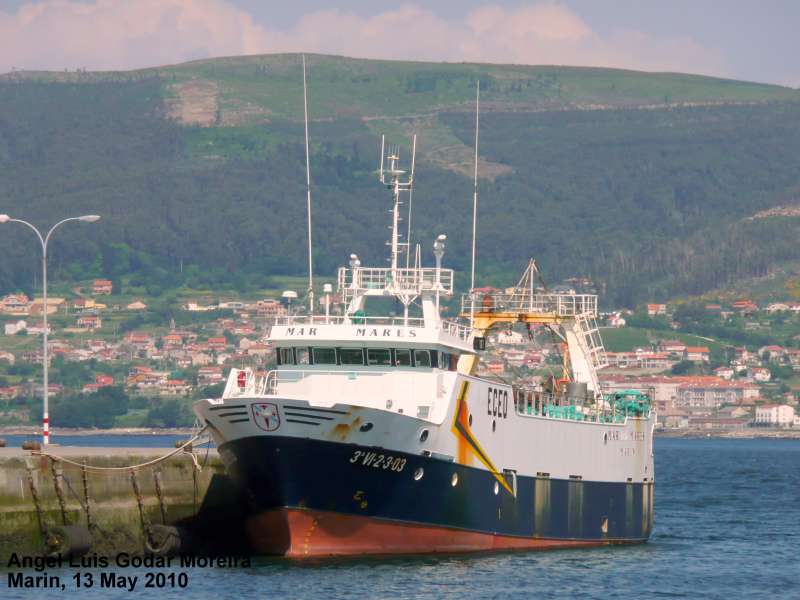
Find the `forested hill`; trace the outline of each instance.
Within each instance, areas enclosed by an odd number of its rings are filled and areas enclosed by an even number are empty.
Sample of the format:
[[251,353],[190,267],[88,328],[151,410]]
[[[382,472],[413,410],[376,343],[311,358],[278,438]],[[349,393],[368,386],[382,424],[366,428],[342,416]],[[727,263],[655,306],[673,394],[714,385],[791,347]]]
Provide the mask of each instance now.
[[[785,261],[800,259],[798,211],[772,211],[755,220],[747,217],[776,206],[800,206],[800,92],[786,88],[695,76],[599,69],[392,62],[308,56],[317,271],[329,274],[354,251],[367,263],[383,264],[390,198],[375,180],[380,134],[401,143],[414,131],[419,135],[413,236],[428,251],[436,233],[448,233],[446,264],[468,272],[475,81],[480,81],[482,103],[478,267],[481,281],[511,284],[529,256],[535,256],[549,279],[586,274],[600,283],[610,304],[625,304],[699,292],[771,270]],[[262,286],[269,275],[303,273],[305,262],[305,186],[300,57],[294,54],[211,60],[133,72],[97,73],[10,73],[0,77],[0,211],[46,226],[65,216],[97,211],[104,219],[95,225],[68,224],[54,236],[51,257],[52,276],[62,280],[103,275],[118,278],[130,273],[154,291],[175,286]],[[33,287],[38,271],[34,241],[29,230],[9,224],[0,226],[0,292]]]

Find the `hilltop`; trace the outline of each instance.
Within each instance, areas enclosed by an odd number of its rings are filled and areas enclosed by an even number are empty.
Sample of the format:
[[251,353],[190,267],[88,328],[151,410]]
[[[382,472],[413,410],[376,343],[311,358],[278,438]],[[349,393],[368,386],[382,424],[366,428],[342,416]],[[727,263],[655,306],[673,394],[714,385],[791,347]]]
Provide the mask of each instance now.
[[[485,111],[496,112],[571,109],[650,108],[800,100],[800,91],[780,86],[677,73],[652,73],[618,69],[579,67],[410,62],[360,59],[310,54],[307,58],[312,84],[309,107],[314,118],[412,117],[457,109],[473,110],[475,81],[480,80]],[[303,114],[298,109],[298,85],[302,85],[299,54],[277,54],[200,60],[177,65],[122,72],[66,72],[17,71],[0,76],[5,81],[76,83],[129,82],[158,78],[163,84],[174,116],[184,121],[211,124],[218,109],[219,126],[250,124],[273,118],[295,120]]]
[[[549,276],[589,275],[611,302],[627,304],[704,291],[766,273],[783,262],[797,259],[796,242],[800,216],[771,208],[796,205],[800,184],[800,92],[789,88],[690,75],[587,68],[397,62],[308,55],[317,270],[329,274],[354,250],[366,260],[379,262],[384,254],[386,198],[374,180],[380,133],[399,143],[418,132],[418,185],[415,193],[414,238],[427,246],[442,227],[451,241],[445,261],[463,271],[468,265],[475,80],[480,81],[482,109],[479,274],[490,283],[511,283],[528,255],[535,255]],[[302,76],[298,54],[213,59],[131,72],[15,72],[0,76],[0,189],[3,211],[44,224],[76,210],[104,214],[103,224],[60,230],[53,253],[53,276],[65,280],[93,274],[118,277],[132,273],[156,291],[174,284],[260,286],[267,275],[302,273],[304,266],[304,155],[302,145]],[[6,260],[0,266],[0,290],[32,287],[37,269],[28,232],[9,227],[0,240]]]

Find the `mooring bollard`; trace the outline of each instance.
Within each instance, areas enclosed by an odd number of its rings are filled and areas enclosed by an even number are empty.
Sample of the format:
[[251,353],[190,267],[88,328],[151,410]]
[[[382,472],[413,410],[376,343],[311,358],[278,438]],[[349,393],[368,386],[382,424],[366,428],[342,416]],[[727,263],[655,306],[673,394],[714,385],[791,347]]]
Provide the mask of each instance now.
[[193,551],[194,545],[186,529],[181,527],[154,524],[149,527],[146,543],[146,548],[148,552],[160,556],[170,556],[182,553],[189,553]]
[[91,547],[91,535],[88,528],[81,525],[67,525],[60,527],[53,527],[47,528],[44,538],[48,557],[58,557],[81,556],[87,553]]
[[29,440],[23,442],[21,446],[22,450],[33,450],[37,451],[41,449],[41,446],[39,442]]

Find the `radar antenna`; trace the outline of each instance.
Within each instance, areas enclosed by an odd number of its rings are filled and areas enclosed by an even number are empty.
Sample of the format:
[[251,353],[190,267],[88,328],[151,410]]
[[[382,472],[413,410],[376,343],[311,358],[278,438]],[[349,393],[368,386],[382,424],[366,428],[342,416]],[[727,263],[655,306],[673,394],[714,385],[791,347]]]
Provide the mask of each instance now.
[[401,179],[407,172],[399,168],[400,153],[399,146],[393,146],[386,150],[385,135],[381,140],[381,156],[379,176],[380,182],[392,191],[393,199],[391,234],[391,239],[388,244],[391,248],[390,261],[393,281],[397,281],[398,274],[398,261],[400,253],[404,247],[406,252],[410,251],[409,239],[401,243],[399,230],[401,197],[401,192],[411,192],[413,187],[416,147],[416,134],[412,137],[411,146],[411,171],[406,179]]

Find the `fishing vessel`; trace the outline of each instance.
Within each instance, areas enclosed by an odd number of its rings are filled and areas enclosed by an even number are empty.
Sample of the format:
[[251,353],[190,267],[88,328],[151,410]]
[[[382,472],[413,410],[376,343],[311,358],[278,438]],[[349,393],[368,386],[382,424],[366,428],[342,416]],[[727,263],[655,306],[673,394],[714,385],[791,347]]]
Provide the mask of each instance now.
[[[645,542],[653,527],[653,436],[655,417],[648,398],[634,392],[603,395],[596,372],[605,365],[605,354],[597,326],[597,295],[549,292],[536,283],[537,265],[531,260],[518,285],[505,291],[472,290],[454,301],[454,270],[442,267],[446,238],[443,234],[434,241],[435,266],[423,267],[418,257],[409,265],[410,241],[402,241],[399,223],[401,196],[412,189],[413,177],[399,168],[397,151],[385,157],[382,146],[380,178],[392,194],[389,267],[364,267],[355,253],[338,273],[337,305],[326,291],[323,314],[290,314],[277,320],[268,337],[276,349],[276,367],[266,373],[232,368],[222,398],[198,401],[193,408],[214,439],[230,476],[245,490],[249,505],[246,527],[251,545],[258,553],[296,557],[344,555],[539,549]],[[535,385],[524,385],[476,375],[492,329],[515,324],[551,330],[565,350],[564,376]],[[458,318],[443,319],[444,303],[460,308]]]

